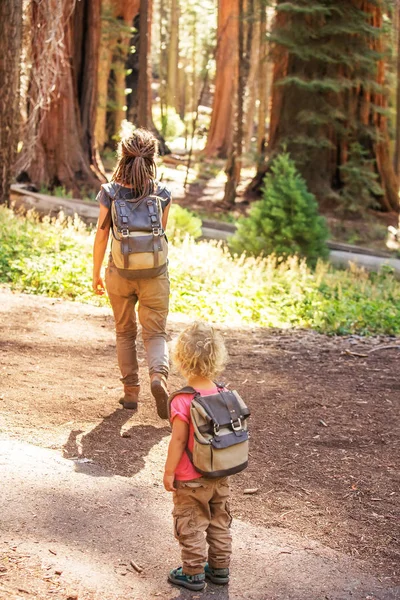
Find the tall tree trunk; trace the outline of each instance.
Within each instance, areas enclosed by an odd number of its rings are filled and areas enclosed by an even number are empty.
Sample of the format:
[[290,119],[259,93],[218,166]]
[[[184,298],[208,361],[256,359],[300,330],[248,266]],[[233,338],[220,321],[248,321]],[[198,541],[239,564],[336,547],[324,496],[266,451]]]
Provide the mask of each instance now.
[[262,14],[265,10],[263,0],[255,0],[254,14],[248,24],[254,32],[251,38],[250,64],[247,82],[247,91],[245,115],[246,123],[245,129],[244,152],[250,152],[251,144],[254,132],[254,124],[256,112],[256,101],[259,96],[259,75],[261,59],[260,52],[261,49],[260,22],[262,18]]
[[1,82],[0,91],[0,204],[8,204],[10,183],[12,178],[12,171],[18,139],[18,116],[19,82],[22,28],[22,0],[1,0],[0,5],[0,78]]
[[228,159],[226,171],[228,177],[225,188],[224,202],[234,205],[237,187],[240,181],[242,162],[244,131],[244,106],[246,86],[250,65],[250,59],[252,44],[252,20],[254,16],[254,0],[248,0],[245,13],[245,0],[239,0],[238,54],[238,58],[239,72],[237,94],[237,107],[233,147]]
[[[25,171],[31,181],[37,184],[45,184],[50,187],[61,185],[73,191],[75,195],[80,196],[83,189],[87,191],[96,189],[100,181],[106,181],[98,162],[94,137],[97,83],[98,54],[100,31],[100,0],[86,0],[76,3],[72,0],[64,0],[61,13],[56,13],[61,22],[54,25],[54,31],[62,31],[62,37],[57,45],[57,76],[48,99],[48,104],[37,109],[37,93],[31,94],[29,112],[37,113],[34,130],[28,132],[18,164],[21,171]],[[52,14],[46,11],[47,5],[32,3],[32,27],[39,30],[46,27],[45,21],[52,18]],[[32,53],[33,59],[31,79],[35,79],[37,69],[41,68],[40,61],[46,61],[46,46],[51,40],[41,38],[42,47],[34,47]],[[49,68],[53,67],[54,56],[49,56]]]
[[267,10],[263,0],[261,0],[262,4],[261,9],[259,28],[260,50],[258,68],[258,93],[259,101],[257,125],[257,154],[259,158],[259,162],[262,162],[265,154],[266,138],[266,122],[268,114],[268,110],[271,87],[271,81],[272,75],[269,61],[268,60],[268,45],[267,41],[268,19]]
[[205,151],[206,156],[215,156],[226,157],[232,142],[232,129],[234,118],[234,108],[232,100],[235,94],[238,66],[238,36],[239,14],[239,0],[219,0],[218,14],[216,68],[215,88],[211,120]]
[[130,75],[127,78],[127,86],[133,90],[128,97],[128,114],[129,120],[139,127],[143,127],[152,131],[159,141],[160,154],[168,154],[171,152],[166,144],[164,139],[155,126],[152,117],[152,102],[151,83],[152,79],[151,70],[151,34],[152,12],[152,0],[141,0],[139,15],[135,22],[136,28],[136,32],[132,40],[132,45],[136,46],[137,52],[131,55],[127,65],[131,71]]
[[397,177],[400,177],[400,0],[396,0],[394,10],[395,33],[397,50],[396,63],[397,80],[396,107],[396,124],[395,145],[394,166]]
[[167,105],[176,109],[178,108],[178,74],[179,52],[179,21],[180,9],[179,0],[171,0],[170,11],[170,36],[168,50],[168,62],[167,85]]
[[149,128],[151,117],[151,79],[150,60],[149,60],[151,49],[151,8],[152,0],[141,0],[140,4],[139,23],[139,29],[140,33],[139,42],[139,63],[138,94],[137,125],[140,127]]
[[178,70],[178,88],[179,92],[178,101],[178,109],[179,115],[182,121],[184,121],[187,109],[187,91],[188,85],[187,68],[187,57],[183,55],[180,59],[181,66]]
[[167,110],[168,106],[167,94],[168,80],[168,55],[166,51],[168,46],[167,39],[167,14],[165,2],[161,0],[159,7],[159,88],[160,108],[161,134],[165,137],[168,118]]
[[[340,168],[348,162],[350,144],[356,142],[362,145],[368,159],[374,160],[378,180],[384,192],[383,196],[376,196],[384,211],[398,210],[397,180],[389,154],[389,142],[386,112],[388,100],[385,90],[385,36],[383,28],[383,3],[362,0],[338,1],[333,10],[317,0],[313,4],[318,8],[320,4],[323,11],[308,12],[288,11],[286,0],[278,0],[274,33],[276,44],[274,59],[273,89],[268,151],[270,159],[285,145],[297,163],[311,190],[322,201],[327,200],[344,186]],[[342,61],[327,61],[320,58],[319,53],[344,52],[345,47],[355,45],[359,56],[375,56],[376,72],[367,69],[364,63],[358,59],[347,65]],[[249,189],[259,190],[264,176],[270,165],[269,161],[260,167]],[[332,37],[327,44],[325,30],[341,30],[341,38]],[[296,48],[299,32],[310,32],[310,39],[303,39],[301,48]],[[365,28],[356,37],[350,28],[364,25],[372,27],[370,34]],[[304,48],[308,48],[308,43],[313,50],[304,56]],[[352,21],[355,17],[360,20],[358,24]],[[336,41],[336,47],[329,46]]]
[[110,31],[109,19],[113,15],[112,8],[113,3],[112,0],[103,0],[102,3],[101,37],[99,54],[98,77],[97,81],[98,95],[95,134],[96,139],[99,150],[102,151],[107,141],[106,123],[107,119],[108,88],[112,59],[114,43],[112,32]]
[[[96,139],[101,150],[109,137],[119,133],[122,121],[127,118],[126,99],[126,65],[130,51],[131,29],[135,17],[138,13],[140,0],[102,0],[102,19],[100,53],[98,76],[98,101],[96,127]],[[111,127],[109,132],[106,131],[107,119],[107,108],[110,88],[111,90],[111,98],[115,107],[110,116]]]

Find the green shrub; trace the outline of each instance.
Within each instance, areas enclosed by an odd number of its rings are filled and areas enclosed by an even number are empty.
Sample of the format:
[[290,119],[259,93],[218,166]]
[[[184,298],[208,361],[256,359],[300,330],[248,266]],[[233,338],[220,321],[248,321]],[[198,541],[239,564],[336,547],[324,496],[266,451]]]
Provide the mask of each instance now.
[[315,197],[307,189],[305,181],[298,172],[294,162],[288,153],[282,153],[276,157],[271,167],[271,172],[266,175],[262,191],[264,197],[250,208],[249,216],[240,220],[237,232],[230,240],[230,246],[233,251],[239,254],[244,253],[255,256],[263,256],[274,254],[283,257],[294,255],[306,258],[309,263],[314,265],[319,257],[326,257],[328,253],[326,242],[328,231],[323,218],[318,215],[318,207]]
[[[388,270],[369,274],[362,269],[337,270],[319,260],[314,271],[296,257],[289,257],[285,262],[272,255],[266,258],[234,257],[220,242],[197,242],[188,236],[181,242],[170,247],[171,311],[231,326],[245,325],[286,328],[310,328],[329,334],[400,334],[400,284]],[[25,218],[17,216],[9,209],[0,206],[0,281],[19,291],[60,297],[105,305],[107,298],[93,295],[91,288],[93,235],[80,221],[62,218],[38,222],[31,213]]]
[[167,230],[168,237],[171,241],[176,242],[182,241],[187,236],[189,236],[196,240],[202,233],[202,224],[201,219],[188,210],[183,208],[176,204],[172,204],[169,214]]

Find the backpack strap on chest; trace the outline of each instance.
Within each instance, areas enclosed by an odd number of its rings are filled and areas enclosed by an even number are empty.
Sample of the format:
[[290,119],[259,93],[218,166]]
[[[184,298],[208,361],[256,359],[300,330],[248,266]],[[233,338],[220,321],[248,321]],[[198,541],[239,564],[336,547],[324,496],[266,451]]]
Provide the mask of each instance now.
[[163,234],[162,227],[159,217],[159,211],[157,208],[157,197],[151,196],[146,201],[146,203],[150,219],[152,229],[153,239],[153,244],[154,266],[156,269],[159,265],[159,259],[158,252],[161,250],[160,237]]

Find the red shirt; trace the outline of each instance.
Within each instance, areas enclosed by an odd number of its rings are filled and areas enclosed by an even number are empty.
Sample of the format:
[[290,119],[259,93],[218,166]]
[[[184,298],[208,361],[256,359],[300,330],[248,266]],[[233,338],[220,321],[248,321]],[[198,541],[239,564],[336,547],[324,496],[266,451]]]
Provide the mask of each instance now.
[[[171,424],[176,417],[189,424],[189,430],[188,447],[191,452],[193,451],[194,439],[194,431],[190,416],[190,406],[193,399],[193,394],[179,394],[171,401]],[[181,481],[187,481],[202,477],[202,475],[195,469],[185,450],[175,472],[175,479]],[[203,396],[214,394],[218,392],[218,388],[215,386],[207,390],[199,390],[200,395]]]

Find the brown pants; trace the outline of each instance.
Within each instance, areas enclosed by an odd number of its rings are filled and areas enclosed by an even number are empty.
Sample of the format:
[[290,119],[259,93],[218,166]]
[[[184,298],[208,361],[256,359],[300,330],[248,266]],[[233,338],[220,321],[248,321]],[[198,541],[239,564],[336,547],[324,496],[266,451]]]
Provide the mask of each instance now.
[[115,319],[117,352],[119,366],[122,376],[121,380],[125,385],[134,386],[139,384],[139,374],[136,343],[137,331],[137,324],[135,307],[138,301],[138,313],[139,321],[142,327],[142,335],[147,357],[150,375],[157,372],[167,376],[169,369],[168,349],[166,339],[166,323],[169,305],[169,295],[170,285],[167,273],[148,279],[129,280],[121,276],[111,261],[106,269],[105,280],[107,289]]
[[184,573],[191,575],[203,572],[207,557],[207,550],[206,541],[208,545],[208,563],[211,568],[225,568],[229,567],[232,548],[232,539],[230,529],[232,519],[229,508],[229,488],[228,477],[213,479],[201,478],[186,482],[180,481],[175,482],[176,491],[173,495],[174,505],[173,514],[174,520],[175,536],[181,547],[182,560]]

